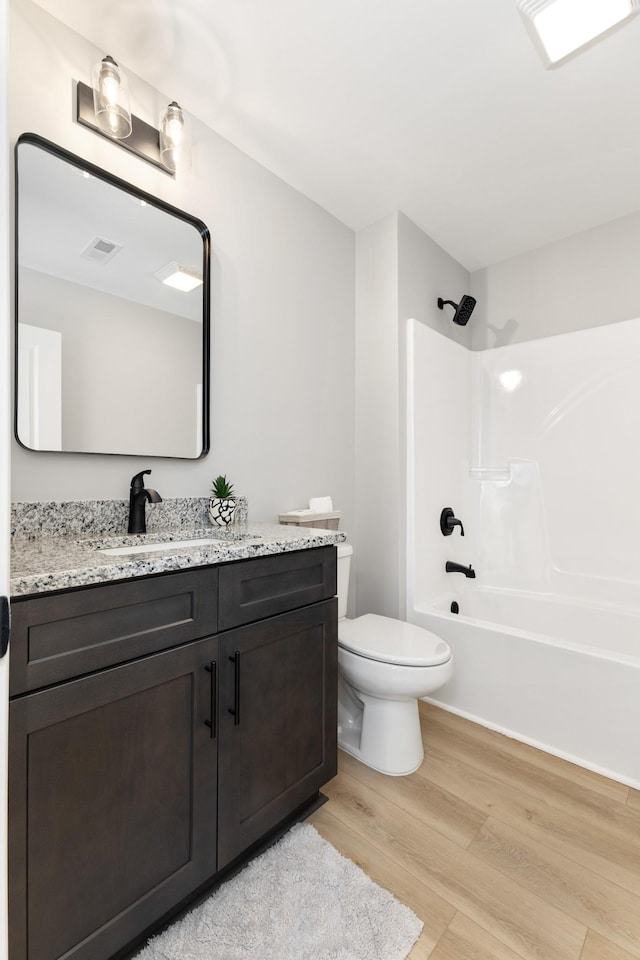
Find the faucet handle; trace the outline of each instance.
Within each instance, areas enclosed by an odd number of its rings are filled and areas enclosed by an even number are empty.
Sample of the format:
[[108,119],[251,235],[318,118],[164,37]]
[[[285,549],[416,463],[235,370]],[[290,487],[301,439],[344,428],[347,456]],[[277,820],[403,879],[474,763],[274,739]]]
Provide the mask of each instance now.
[[151,474],[151,469],[147,469],[138,473],[132,478],[131,483],[131,488],[134,490],[141,490],[144,486],[144,475]]
[[464,536],[464,529],[461,521],[455,517],[453,509],[449,507],[444,507],[440,516],[440,527],[441,531],[444,536],[450,536],[456,526],[460,526],[461,536]]

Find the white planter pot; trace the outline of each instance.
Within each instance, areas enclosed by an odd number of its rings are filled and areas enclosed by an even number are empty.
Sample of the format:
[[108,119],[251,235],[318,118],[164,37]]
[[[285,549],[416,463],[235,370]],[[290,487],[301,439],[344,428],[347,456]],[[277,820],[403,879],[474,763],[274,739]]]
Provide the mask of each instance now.
[[209,500],[209,516],[212,524],[222,526],[228,525],[233,521],[237,507],[237,502],[235,498],[221,498],[211,497]]

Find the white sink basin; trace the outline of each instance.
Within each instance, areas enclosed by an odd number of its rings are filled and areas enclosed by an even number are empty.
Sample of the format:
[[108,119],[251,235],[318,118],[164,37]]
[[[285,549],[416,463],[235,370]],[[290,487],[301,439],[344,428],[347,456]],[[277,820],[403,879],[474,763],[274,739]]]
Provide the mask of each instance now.
[[227,546],[232,545],[232,541],[225,540],[217,538],[196,538],[192,539],[179,541],[152,542],[135,545],[128,545],[110,548],[102,548],[100,552],[107,555],[118,556],[142,554],[151,552],[173,550],[188,547]]
[[159,551],[179,550],[184,548],[216,546],[222,548],[240,547],[262,543],[262,537],[250,537],[245,536],[238,539],[212,538],[203,537],[181,540],[163,541],[106,548],[100,548],[99,552],[106,555],[115,556],[129,556]]

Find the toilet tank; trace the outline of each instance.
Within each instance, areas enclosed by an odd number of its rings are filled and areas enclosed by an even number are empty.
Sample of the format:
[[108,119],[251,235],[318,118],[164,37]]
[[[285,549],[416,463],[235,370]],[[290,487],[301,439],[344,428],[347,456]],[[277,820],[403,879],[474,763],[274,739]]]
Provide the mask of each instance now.
[[339,619],[346,617],[351,559],[353,552],[353,548],[351,544],[345,543],[339,543],[337,546],[337,585],[338,607],[338,615]]

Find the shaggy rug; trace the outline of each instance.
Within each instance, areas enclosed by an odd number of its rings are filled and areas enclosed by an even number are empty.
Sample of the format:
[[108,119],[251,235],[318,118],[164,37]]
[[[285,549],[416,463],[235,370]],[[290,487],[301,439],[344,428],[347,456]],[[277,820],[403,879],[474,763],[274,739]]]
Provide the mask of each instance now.
[[191,912],[149,942],[134,960],[404,960],[420,934],[423,924],[412,911],[375,883],[355,864],[341,855],[308,824],[295,825],[279,842],[256,859]]

